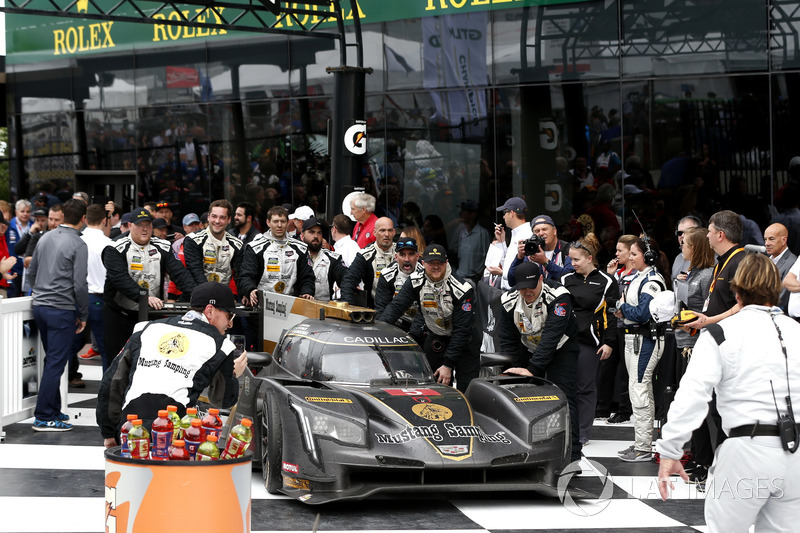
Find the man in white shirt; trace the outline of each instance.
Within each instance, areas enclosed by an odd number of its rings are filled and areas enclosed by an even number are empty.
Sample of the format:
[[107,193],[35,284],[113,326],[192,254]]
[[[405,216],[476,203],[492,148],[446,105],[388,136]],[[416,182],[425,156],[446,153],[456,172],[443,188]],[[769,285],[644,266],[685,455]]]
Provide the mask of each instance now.
[[350,237],[352,230],[352,222],[346,215],[340,214],[334,217],[331,229],[331,240],[334,242],[333,247],[334,251],[340,254],[345,267],[349,267],[360,250],[358,244]]
[[[103,294],[106,278],[106,270],[101,257],[103,249],[113,242],[104,232],[105,228],[110,222],[104,207],[98,204],[88,205],[86,217],[87,225],[80,238],[86,243],[88,251],[88,262],[87,277],[89,293],[89,306],[88,325],[94,337],[95,342],[87,354],[82,354],[80,358],[85,359],[100,355],[104,372],[108,366],[109,362],[105,348],[104,335],[104,305]],[[93,348],[96,343],[97,350]]]
[[512,263],[517,255],[518,243],[528,239],[533,234],[531,226],[526,222],[526,213],[527,205],[525,201],[518,197],[512,197],[495,210],[503,213],[504,224],[512,231],[510,242],[507,246],[505,227],[500,224],[495,224],[495,239],[492,244],[503,252],[503,257],[499,265],[486,266],[491,275],[502,275],[501,289],[510,289],[507,276]]

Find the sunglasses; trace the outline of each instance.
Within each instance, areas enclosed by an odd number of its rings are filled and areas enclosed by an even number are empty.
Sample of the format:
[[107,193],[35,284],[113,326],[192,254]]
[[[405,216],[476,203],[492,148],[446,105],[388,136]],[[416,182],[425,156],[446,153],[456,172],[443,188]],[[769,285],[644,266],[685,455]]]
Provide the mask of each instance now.
[[685,231],[680,230],[676,230],[675,235],[678,237],[680,237],[684,235],[685,233]]
[[158,208],[169,208],[170,206],[171,205],[167,202],[160,202],[162,203],[157,203],[156,206]]
[[403,248],[409,249],[413,249],[414,251],[418,250],[416,242],[413,240],[399,240],[396,245],[396,249],[399,250]]
[[576,248],[585,250],[589,255],[593,255],[593,252],[587,247],[582,243],[579,241],[575,241],[569,245],[572,248]]

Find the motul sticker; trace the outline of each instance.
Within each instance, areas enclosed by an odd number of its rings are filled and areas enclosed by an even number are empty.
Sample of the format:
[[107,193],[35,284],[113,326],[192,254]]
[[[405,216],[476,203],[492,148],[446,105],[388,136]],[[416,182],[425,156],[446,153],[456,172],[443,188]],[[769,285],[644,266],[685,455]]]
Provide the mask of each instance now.
[[440,393],[434,390],[425,388],[421,389],[416,389],[398,388],[396,389],[388,388],[382,390],[393,396],[439,396]]
[[287,472],[296,474],[299,473],[299,469],[298,465],[285,462],[282,462],[282,470]]

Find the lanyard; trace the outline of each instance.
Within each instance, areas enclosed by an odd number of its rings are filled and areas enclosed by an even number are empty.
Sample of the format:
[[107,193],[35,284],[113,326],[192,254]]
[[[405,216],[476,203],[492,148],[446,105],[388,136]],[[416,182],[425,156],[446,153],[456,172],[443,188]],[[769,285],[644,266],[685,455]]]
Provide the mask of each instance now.
[[709,295],[714,292],[715,285],[717,281],[717,275],[723,271],[732,257],[743,250],[743,248],[738,248],[732,252],[730,256],[726,259],[721,268],[719,268],[719,263],[715,266],[713,274],[713,279],[709,289]]

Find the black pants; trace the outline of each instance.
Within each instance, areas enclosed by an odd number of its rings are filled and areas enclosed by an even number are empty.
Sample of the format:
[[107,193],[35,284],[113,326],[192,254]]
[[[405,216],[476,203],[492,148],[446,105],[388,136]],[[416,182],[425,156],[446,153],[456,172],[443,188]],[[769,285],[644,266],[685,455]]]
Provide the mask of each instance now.
[[564,393],[568,403],[571,428],[571,461],[580,460],[581,456],[580,430],[579,425],[577,402],[577,389],[576,385],[578,357],[579,352],[576,344],[576,350],[559,350],[547,368],[545,377],[559,387]]
[[110,363],[120,352],[131,335],[138,320],[138,311],[131,311],[128,315],[114,309],[110,306],[106,304],[104,312],[104,331],[106,354]]
[[[478,377],[480,368],[480,362],[479,343],[470,342],[468,350],[460,354],[454,363],[454,381],[456,381],[456,387],[460,392],[465,392],[471,380]],[[428,361],[434,372],[443,364],[444,356],[450,343],[451,337],[445,336],[436,336],[429,333],[426,336],[424,350],[426,354]]]
[[[615,412],[629,416],[633,414],[628,389],[628,374],[624,359],[624,333],[619,333],[618,338],[618,345],[609,358],[600,362],[598,370],[598,379],[597,405],[596,410],[602,412]],[[619,392],[619,400],[616,408],[613,407],[617,389]]]

